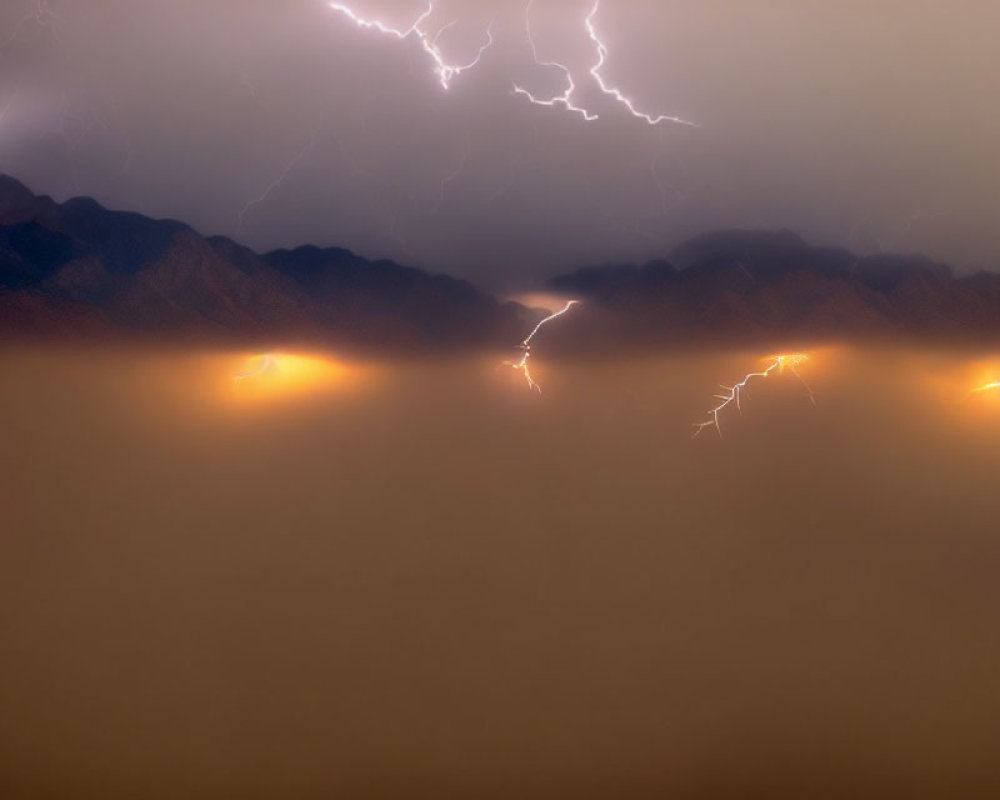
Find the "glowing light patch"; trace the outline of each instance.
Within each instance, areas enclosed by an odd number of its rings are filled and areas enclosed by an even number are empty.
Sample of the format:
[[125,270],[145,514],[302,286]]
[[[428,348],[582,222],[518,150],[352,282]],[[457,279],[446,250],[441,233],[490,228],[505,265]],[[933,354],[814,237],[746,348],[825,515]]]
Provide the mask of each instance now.
[[233,396],[238,400],[256,401],[306,393],[332,387],[342,382],[348,371],[345,366],[326,357],[316,355],[277,353],[267,353],[245,357],[243,366],[233,374]]
[[993,354],[971,353],[947,347],[943,348],[915,348],[891,353],[899,363],[898,370],[919,387],[917,394],[925,396],[940,409],[950,409],[956,424],[993,425],[997,422],[996,412],[1000,407],[1000,360]]
[[763,370],[749,373],[739,382],[731,386],[722,386],[726,393],[714,395],[721,402],[709,411],[707,420],[696,424],[693,436],[697,437],[705,428],[714,427],[721,438],[722,432],[720,416],[726,408],[735,405],[738,412],[742,413],[742,396],[751,382],[757,378],[766,378],[776,371],[780,374],[786,370],[790,371],[804,387],[811,403],[815,406],[815,397],[812,390],[796,369],[809,360],[809,355],[801,353],[790,353],[788,354],[778,354],[766,357],[763,361],[768,362],[768,366]]
[[268,355],[255,356],[251,359],[251,363],[243,370],[237,373],[234,377],[237,384],[244,380],[256,378],[272,373],[277,372],[279,368],[276,356]]
[[967,398],[979,394],[991,393],[1000,396],[1000,381],[992,381],[969,391]]
[[550,314],[564,307],[569,299],[565,293],[558,294],[535,291],[536,292],[516,293],[503,295],[502,300],[514,302],[531,309],[539,309]]
[[562,309],[542,319],[520,345],[523,352],[521,359],[515,362],[509,361],[503,362],[502,366],[509,367],[521,373],[525,380],[529,389],[541,393],[541,388],[531,375],[529,363],[531,356],[531,341],[547,323],[564,315],[575,305],[581,301],[569,300]]

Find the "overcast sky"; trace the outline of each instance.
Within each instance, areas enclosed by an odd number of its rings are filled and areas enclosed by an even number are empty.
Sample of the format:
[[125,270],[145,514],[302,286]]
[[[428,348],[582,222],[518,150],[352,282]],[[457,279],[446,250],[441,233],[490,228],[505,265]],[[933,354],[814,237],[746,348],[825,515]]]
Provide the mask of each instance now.
[[[600,90],[588,72],[599,56],[585,24],[593,0],[534,0],[529,18],[539,61],[558,61],[570,69],[578,87],[572,100],[600,119],[589,121],[563,108],[532,105],[515,84],[549,98],[565,90],[565,71],[535,63],[526,30],[528,0],[439,0],[423,25],[429,36],[451,23],[437,42],[445,58],[461,64],[475,56],[490,24],[495,44],[445,92],[419,42],[364,29],[319,0],[7,0],[0,5],[0,169],[59,199],[88,193],[107,205],[185,220],[206,234],[225,233],[259,249],[312,242],[459,274],[494,289],[520,286],[570,267],[608,261],[641,261],[662,255],[687,235],[718,227],[790,227],[816,242],[845,245],[859,251],[920,250],[964,268],[1000,267],[1000,3],[979,0],[605,0],[592,22],[609,55],[600,75],[644,112],[682,117],[699,125],[649,124]],[[347,0],[356,14],[406,29],[425,10],[423,0]]]

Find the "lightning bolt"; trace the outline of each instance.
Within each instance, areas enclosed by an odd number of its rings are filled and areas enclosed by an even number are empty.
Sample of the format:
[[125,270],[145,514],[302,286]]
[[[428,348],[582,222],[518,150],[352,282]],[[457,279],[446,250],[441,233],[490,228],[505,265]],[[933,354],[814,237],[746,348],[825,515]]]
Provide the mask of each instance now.
[[529,363],[531,356],[531,342],[541,329],[548,323],[566,314],[572,307],[581,301],[571,300],[560,310],[553,313],[539,321],[530,333],[519,346],[522,351],[522,358],[516,362],[508,361],[503,362],[501,366],[509,367],[521,373],[525,380],[529,389],[541,393],[541,388],[531,375]]
[[437,214],[445,203],[448,188],[463,172],[472,154],[471,136],[467,141],[461,157],[454,168],[449,174],[444,176],[440,182],[437,202],[431,207],[428,213],[431,215]]
[[518,84],[514,84],[514,93],[526,97],[531,104],[547,107],[562,106],[565,110],[580,115],[585,121],[596,121],[600,117],[583,107],[575,105],[572,101],[572,97],[577,88],[570,68],[563,63],[552,61],[542,61],[539,57],[536,44],[532,34],[530,21],[532,7],[535,0],[529,0],[525,14],[525,30],[535,63],[542,67],[558,69],[564,74],[567,86],[563,93],[547,99],[540,98]]
[[[661,114],[656,116],[638,110],[633,101],[620,90],[608,84],[601,72],[607,61],[608,55],[608,48],[598,34],[594,20],[600,9],[600,0],[596,0],[591,11],[584,21],[584,25],[590,39],[597,49],[597,62],[589,70],[590,75],[602,93],[612,98],[625,107],[632,116],[654,126],[667,122],[696,127],[697,124],[676,116]],[[526,97],[532,104],[549,107],[561,106],[566,110],[577,114],[587,121],[595,121],[601,118],[598,114],[574,103],[572,98],[577,88],[571,69],[563,63],[552,61],[543,61],[539,58],[536,45],[531,32],[530,15],[534,0],[529,0],[526,12],[526,24],[527,36],[535,63],[540,66],[559,69],[565,76],[568,86],[563,93],[547,99],[539,98],[522,86],[515,84],[514,93]]]
[[[472,60],[464,64],[452,64],[447,61],[439,44],[442,35],[458,23],[454,20],[438,30],[433,36],[425,29],[424,24],[434,12],[434,0],[428,0],[427,7],[408,28],[396,28],[379,20],[362,17],[344,3],[330,2],[330,8],[348,17],[359,28],[377,31],[400,40],[406,40],[415,37],[423,50],[433,63],[433,71],[443,89],[448,90],[456,78],[479,65],[484,55],[494,44],[493,21],[487,28],[486,39]],[[573,101],[578,87],[572,68],[558,61],[541,59],[532,33],[531,16],[534,0],[529,0],[525,12],[525,30],[535,64],[541,67],[558,70],[564,75],[566,87],[562,93],[549,97],[538,96],[520,84],[514,83],[513,93],[524,97],[532,104],[547,107],[561,107],[589,122],[599,120],[599,114]],[[600,0],[596,0],[590,12],[584,19],[584,27],[597,52],[597,60],[589,70],[589,74],[602,93],[623,106],[634,117],[652,126],[667,122],[696,127],[696,124],[680,117],[664,114],[655,115],[639,110],[633,101],[619,89],[610,85],[601,72],[608,60],[608,47],[599,35],[594,21],[600,9]]]
[[728,406],[735,405],[738,411],[742,411],[742,395],[752,381],[757,378],[768,378],[774,371],[783,372],[788,369],[804,387],[811,403],[815,406],[815,397],[810,387],[802,377],[797,368],[809,359],[808,355],[800,353],[793,353],[770,356],[763,360],[770,362],[764,370],[749,373],[739,382],[730,387],[722,386],[726,393],[714,395],[721,403],[709,410],[707,421],[695,424],[693,437],[697,437],[705,428],[714,427],[722,437],[720,415]]
[[486,29],[486,40],[480,47],[476,55],[470,62],[463,64],[449,64],[438,44],[441,35],[457,23],[455,20],[439,30],[433,37],[421,27],[434,11],[433,0],[429,0],[426,10],[406,30],[394,28],[377,20],[372,20],[361,17],[345,4],[334,2],[330,3],[330,8],[345,15],[355,23],[359,28],[376,30],[383,34],[390,35],[400,40],[405,40],[413,36],[417,38],[423,50],[430,58],[434,64],[433,71],[443,89],[450,89],[452,82],[463,73],[476,67],[494,43],[493,24],[492,20]]
[[590,14],[584,22],[590,38],[597,48],[598,60],[589,72],[603,93],[611,97],[624,106],[632,116],[645,121],[652,127],[664,122],[669,122],[697,128],[697,124],[679,117],[662,114],[655,116],[638,110],[632,101],[618,89],[609,85],[600,72],[607,60],[608,51],[607,47],[598,35],[595,25],[594,20],[600,9],[600,0],[596,1]]
[[314,130],[306,143],[286,165],[279,175],[269,184],[259,196],[248,201],[239,212],[235,234],[237,238],[242,232],[246,217],[252,209],[266,202],[272,193],[277,190],[297,166],[314,147],[317,137],[323,126],[322,120]]

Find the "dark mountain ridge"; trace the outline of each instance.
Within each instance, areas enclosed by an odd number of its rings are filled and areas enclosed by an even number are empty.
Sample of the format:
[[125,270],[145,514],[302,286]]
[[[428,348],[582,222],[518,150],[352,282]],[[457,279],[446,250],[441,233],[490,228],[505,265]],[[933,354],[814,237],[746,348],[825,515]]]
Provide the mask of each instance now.
[[703,234],[678,246],[666,261],[655,261],[640,267],[633,265],[586,268],[550,279],[549,288],[588,300],[578,315],[551,336],[564,346],[584,340],[598,348],[602,342],[659,345],[681,341],[808,341],[862,338],[925,338],[985,341],[1000,338],[1000,275],[989,272],[956,278],[949,267],[917,254],[884,254],[860,257],[844,249],[812,246],[791,231],[726,230]]
[[[250,344],[316,343],[363,349],[436,350],[516,344],[540,315],[514,303],[502,303],[458,278],[432,274],[386,260],[370,261],[342,248],[306,246],[261,255],[225,237],[203,237],[184,223],[107,209],[88,197],[60,203],[33,193],[14,179],[0,174],[0,333],[10,336],[191,339]],[[727,230],[703,234],[679,245],[665,261],[584,268],[549,280],[549,289],[588,301],[546,332],[547,348],[599,352],[625,345],[636,348],[696,342],[806,341],[868,337],[935,337],[989,342],[1000,338],[1000,275],[986,272],[957,278],[948,267],[920,255],[890,254],[860,257],[844,249],[812,246],[790,231]]]
[[370,261],[341,248],[303,247],[260,255],[224,237],[205,238],[183,223],[105,209],[91,198],[75,198],[61,204],[33,194],[15,179],[0,175],[0,332],[16,335],[174,337],[206,338],[236,342],[332,342],[357,348],[450,349],[515,342],[533,314],[515,304],[501,303],[466,282],[385,261]]

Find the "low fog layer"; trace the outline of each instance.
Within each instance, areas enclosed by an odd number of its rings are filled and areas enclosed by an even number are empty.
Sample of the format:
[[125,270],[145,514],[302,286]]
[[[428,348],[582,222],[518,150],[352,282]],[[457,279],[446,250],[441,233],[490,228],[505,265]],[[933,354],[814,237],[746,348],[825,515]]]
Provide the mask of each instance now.
[[135,797],[283,796],[548,796],[628,789],[630,796],[921,797],[1000,788],[996,647],[999,406],[991,396],[964,396],[999,366],[971,355],[908,351],[820,351],[801,369],[817,396],[815,409],[792,375],[758,381],[723,430],[689,438],[719,385],[760,366],[757,353],[717,353],[598,365],[535,359],[541,398],[494,360],[361,364],[304,356],[271,393],[234,380],[245,361],[233,353],[50,351],[6,353],[0,359],[0,409],[8,425],[0,487],[0,621],[5,643],[0,668],[0,784],[13,796]]

